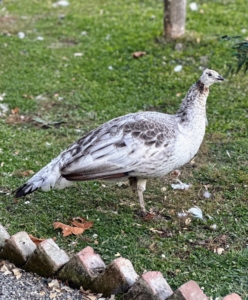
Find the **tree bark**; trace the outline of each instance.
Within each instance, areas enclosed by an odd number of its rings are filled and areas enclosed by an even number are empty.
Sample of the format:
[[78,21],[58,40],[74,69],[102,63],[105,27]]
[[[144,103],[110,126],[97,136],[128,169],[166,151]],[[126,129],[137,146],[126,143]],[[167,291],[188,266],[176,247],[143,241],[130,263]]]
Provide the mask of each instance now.
[[173,40],[179,38],[183,36],[185,32],[186,10],[186,0],[164,0],[164,34],[166,39],[169,40]]

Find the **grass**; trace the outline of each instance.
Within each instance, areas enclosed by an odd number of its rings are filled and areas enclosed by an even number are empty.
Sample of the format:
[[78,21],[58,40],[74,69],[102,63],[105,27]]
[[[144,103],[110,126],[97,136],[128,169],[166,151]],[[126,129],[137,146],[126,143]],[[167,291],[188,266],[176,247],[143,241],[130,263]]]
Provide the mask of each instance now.
[[[222,35],[239,35],[246,24],[246,2],[241,0],[198,1],[200,12],[187,11],[187,31],[184,38],[176,42],[164,43],[162,39],[162,1],[133,1],[81,1],[71,0],[68,7],[52,8],[52,1],[5,0],[0,8],[0,52],[1,56],[0,93],[6,94],[2,103],[8,104],[10,111],[0,118],[1,145],[0,162],[0,182],[2,193],[0,205],[0,223],[6,226],[11,234],[22,230],[39,237],[56,237],[58,245],[72,255],[88,245],[92,246],[108,264],[118,253],[131,260],[139,275],[146,270],[160,270],[174,290],[189,279],[196,280],[208,296],[220,297],[232,292],[238,292],[244,299],[248,299],[247,269],[248,257],[247,240],[248,210],[247,203],[248,189],[247,78],[242,73],[228,78],[228,83],[212,86],[208,102],[208,127],[204,142],[193,164],[182,168],[181,180],[193,184],[189,191],[182,192],[171,188],[172,178],[149,180],[145,198],[147,207],[162,212],[165,217],[158,220],[144,221],[137,214],[138,202],[129,187],[100,182],[87,182],[63,191],[37,192],[17,202],[9,193],[27,180],[27,170],[37,171],[84,133],[110,119],[126,113],[150,109],[174,114],[179,107],[182,97],[201,74],[200,66],[213,68],[223,75],[228,71],[227,65],[232,61],[230,44],[218,42]],[[59,232],[53,230],[52,223],[59,220],[66,223],[69,218],[77,216],[88,217],[95,225],[81,236],[63,238]],[[197,204],[205,214],[213,217],[205,222],[194,219],[189,223],[177,217],[177,213],[188,209]],[[49,122],[65,121],[66,123],[44,129],[36,122],[30,121],[34,116]],[[132,53],[139,50],[148,52],[146,56],[136,60],[132,58]],[[24,118],[22,121],[10,113],[16,107]],[[207,185],[212,196],[209,200],[202,195]],[[176,74],[173,70],[178,63],[184,66],[182,72]],[[179,42],[183,44],[183,51],[175,51],[175,45]],[[25,31],[26,37],[20,40],[17,36],[18,31]],[[226,249],[220,256],[214,252],[217,248]],[[216,231],[210,228],[214,224],[218,225]],[[44,37],[43,41],[36,40],[38,36]],[[73,55],[82,52],[82,57]],[[167,191],[160,191],[165,186]]]

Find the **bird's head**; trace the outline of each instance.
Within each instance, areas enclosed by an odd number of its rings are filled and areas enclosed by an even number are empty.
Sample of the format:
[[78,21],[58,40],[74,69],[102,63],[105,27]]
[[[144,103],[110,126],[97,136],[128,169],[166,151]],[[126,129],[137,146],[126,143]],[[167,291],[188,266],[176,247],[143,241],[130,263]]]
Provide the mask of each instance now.
[[205,69],[201,77],[200,78],[201,83],[202,83],[207,87],[208,87],[214,83],[224,81],[224,78],[218,74],[219,73],[215,71],[210,69]]

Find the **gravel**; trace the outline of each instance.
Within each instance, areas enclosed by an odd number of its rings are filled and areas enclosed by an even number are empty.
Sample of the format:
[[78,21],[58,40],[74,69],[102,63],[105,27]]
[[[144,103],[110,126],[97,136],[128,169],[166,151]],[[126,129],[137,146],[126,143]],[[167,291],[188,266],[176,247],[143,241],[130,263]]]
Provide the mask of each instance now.
[[41,277],[35,274],[26,272],[18,268],[9,262],[0,260],[0,300],[10,299],[13,300],[17,299],[20,300],[24,300],[41,299],[45,300],[56,299],[75,300],[79,299],[90,300],[95,300],[99,299],[103,300],[107,298],[103,298],[100,294],[96,295],[88,293],[82,290],[73,289],[63,284],[56,279],[49,278],[49,279]]

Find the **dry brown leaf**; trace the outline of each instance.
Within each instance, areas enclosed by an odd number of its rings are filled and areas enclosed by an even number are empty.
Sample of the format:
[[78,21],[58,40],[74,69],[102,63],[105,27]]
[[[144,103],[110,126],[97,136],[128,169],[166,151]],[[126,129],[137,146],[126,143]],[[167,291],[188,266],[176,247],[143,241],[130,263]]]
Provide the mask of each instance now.
[[8,270],[9,271],[5,271],[4,274],[5,275],[12,275],[12,272]]
[[72,228],[74,228],[68,225],[66,225],[60,222],[55,222],[53,223],[54,229],[58,229],[60,228],[62,229],[62,233],[64,237],[67,236],[71,235],[72,233]]
[[15,268],[13,269],[12,270],[13,274],[16,276],[20,274],[21,273],[21,269]]
[[[29,234],[30,239],[36,244],[36,247],[38,245],[45,240],[47,240],[42,238],[37,238]],[[56,239],[56,237],[51,238],[55,241]]]
[[53,299],[56,298],[57,294],[55,293],[50,293],[49,297],[51,298],[49,299]]
[[70,223],[76,227],[83,228],[84,228],[84,230],[88,229],[93,226],[93,222],[87,221],[83,219],[82,218],[83,222],[79,222],[75,220],[74,220]]
[[154,213],[150,213],[150,212],[146,214],[143,218],[144,221],[146,221],[154,219],[156,216],[156,214]]
[[19,108],[15,107],[17,108],[12,109],[11,112],[13,114],[18,114],[19,112]]
[[72,227],[71,228],[71,234],[77,235],[81,234],[86,230],[84,228]]
[[52,281],[48,283],[48,286],[51,288],[55,287],[56,288],[60,288],[60,285],[57,279],[56,279],[52,280]]
[[[72,226],[67,225],[60,222],[54,222],[53,224],[55,229],[61,228],[63,236],[68,236],[72,234],[77,235],[81,234],[87,229],[88,229],[93,226],[93,222],[86,221],[85,219],[79,217],[75,217],[71,222]],[[80,221],[75,221],[78,220]]]
[[29,234],[30,239],[34,242],[36,246],[37,246],[46,239],[37,238]]
[[133,58],[138,58],[142,56],[146,55],[146,52],[142,51],[137,51],[132,54]]
[[9,270],[6,264],[5,264],[1,267],[0,271],[2,272],[5,272]]

